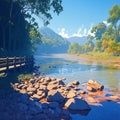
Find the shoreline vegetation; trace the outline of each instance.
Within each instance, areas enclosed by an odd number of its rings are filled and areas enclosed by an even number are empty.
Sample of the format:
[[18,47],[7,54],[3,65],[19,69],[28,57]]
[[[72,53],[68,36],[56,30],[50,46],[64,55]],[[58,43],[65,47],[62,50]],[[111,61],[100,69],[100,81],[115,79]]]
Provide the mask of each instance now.
[[[9,112],[11,108],[12,105],[12,109],[11,113],[15,113],[16,109],[15,110],[16,107],[18,112],[17,113],[15,117],[14,114],[10,115],[12,119],[14,117],[19,120],[20,117],[20,119],[27,118],[31,119],[29,120],[36,119],[57,120],[63,119],[64,120],[71,120],[71,114],[78,114],[86,116],[96,107],[97,110],[105,104],[112,104],[114,101],[117,105],[120,104],[120,96],[119,92],[115,93],[110,89],[98,82],[93,80],[89,80],[84,84],[80,84],[79,81],[73,81],[67,84],[64,83],[64,80],[66,80],[66,78],[56,78],[47,76],[35,75],[35,74],[31,76],[30,74],[25,75],[27,76],[21,75],[18,78],[18,83],[17,81],[13,84],[12,85],[11,83],[13,92],[10,93],[7,98],[8,98],[4,104],[1,103],[3,102],[0,102],[1,110],[6,106],[7,106],[6,111],[2,117],[7,119],[10,112]],[[64,59],[65,57],[66,56],[72,58],[83,58],[83,60],[88,60],[86,61],[94,60],[91,62],[96,62],[97,60],[99,61],[100,59],[91,58],[90,55],[80,54],[82,55],[74,55],[64,54]],[[6,99],[5,92],[3,92],[0,101],[3,101]],[[103,59],[102,63],[105,60],[116,60],[120,63],[119,61],[119,57],[116,58],[118,59],[110,59],[112,58],[107,59]],[[11,97],[13,102],[10,101]],[[6,105],[7,101],[9,104]],[[59,53],[58,56],[60,55]]]
[[120,69],[120,56],[113,56],[109,54],[104,53],[100,53],[94,52],[95,53],[81,54],[67,54],[70,56],[76,58],[80,58],[84,59],[84,61],[90,62],[105,63],[109,63],[112,69],[113,68]]
[[[59,118],[66,120],[71,120],[70,113],[79,114],[86,116],[90,111],[92,109],[91,106],[91,105],[96,106],[102,106],[102,102],[113,101],[117,103],[119,103],[120,100],[119,95],[113,94],[111,92],[104,90],[104,85],[98,82],[93,80],[89,80],[85,83],[84,84],[80,84],[80,82],[76,80],[67,84],[64,83],[64,80],[66,80],[66,78],[57,78],[46,76],[35,76],[34,74],[34,76],[26,80],[21,79],[18,83],[12,84],[13,89],[21,94],[25,95],[37,105],[42,113],[47,112],[49,117],[53,120],[53,118],[51,114],[54,114],[56,120],[59,120]],[[109,96],[106,95],[109,94]]]

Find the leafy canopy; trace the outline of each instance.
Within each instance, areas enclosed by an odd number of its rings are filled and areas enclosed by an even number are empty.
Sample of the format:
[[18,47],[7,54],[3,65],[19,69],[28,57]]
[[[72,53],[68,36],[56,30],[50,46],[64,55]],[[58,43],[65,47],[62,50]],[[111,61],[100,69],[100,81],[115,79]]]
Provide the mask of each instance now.
[[[21,7],[22,11],[23,14],[24,12],[25,17],[30,18],[31,18],[31,15],[36,15],[41,18],[44,22],[44,24],[49,24],[49,20],[53,19],[52,18],[51,13],[52,10],[55,14],[56,12],[58,16],[59,14],[59,13],[63,11],[63,8],[61,4],[62,4],[62,0],[13,0],[13,1],[18,3]],[[31,20],[34,21],[35,21],[34,17],[33,16]]]

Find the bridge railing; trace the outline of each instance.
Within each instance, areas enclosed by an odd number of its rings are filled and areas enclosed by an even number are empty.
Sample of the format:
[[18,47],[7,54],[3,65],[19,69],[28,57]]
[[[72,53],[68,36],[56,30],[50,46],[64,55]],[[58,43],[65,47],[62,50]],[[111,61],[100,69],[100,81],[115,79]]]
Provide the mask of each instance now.
[[12,57],[0,58],[0,73],[3,72],[5,72],[9,70],[17,68],[26,66],[31,67],[33,67],[34,61],[34,60],[33,56],[28,57],[24,56],[25,57]]

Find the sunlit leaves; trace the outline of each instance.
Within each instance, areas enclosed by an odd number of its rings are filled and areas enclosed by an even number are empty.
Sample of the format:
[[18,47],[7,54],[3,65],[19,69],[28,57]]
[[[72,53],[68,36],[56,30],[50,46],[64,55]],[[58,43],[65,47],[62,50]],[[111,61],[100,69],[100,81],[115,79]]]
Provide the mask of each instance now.
[[94,33],[95,35],[95,39],[100,40],[102,36],[102,35],[106,30],[106,25],[103,23],[99,23],[99,24],[93,27],[91,31],[91,33]]
[[113,24],[114,25],[116,25],[118,21],[119,19],[120,21],[120,6],[116,4],[115,4],[109,12],[110,15],[107,21]]
[[49,24],[49,20],[53,19],[52,18],[51,13],[52,10],[59,15],[61,11],[62,12],[63,11],[62,2],[61,0],[16,0],[22,8],[22,12],[25,14],[28,14],[29,13],[37,15],[39,17],[43,16],[42,17],[44,24]]
[[33,45],[38,42],[41,42],[41,36],[39,32],[34,28],[31,28],[29,32],[29,34],[31,41],[32,46]]

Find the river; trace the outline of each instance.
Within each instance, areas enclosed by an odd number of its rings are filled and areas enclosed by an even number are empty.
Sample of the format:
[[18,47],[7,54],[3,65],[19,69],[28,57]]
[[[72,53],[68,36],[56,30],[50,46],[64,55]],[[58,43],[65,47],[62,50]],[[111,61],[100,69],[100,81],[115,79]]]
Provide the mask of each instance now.
[[[87,82],[90,79],[96,80],[97,81],[104,85],[105,87],[110,89],[113,93],[119,95],[120,97],[120,70],[118,69],[112,69],[109,65],[105,63],[89,62],[84,58],[80,58],[69,56],[71,55],[63,54],[47,54],[45,55],[35,55],[35,61],[36,65],[40,66],[39,71],[40,73],[44,73],[46,75],[55,77],[60,78],[66,78],[65,84],[66,82],[66,84],[72,81],[77,80],[81,83]],[[102,103],[102,107],[100,107],[90,106],[93,108],[87,116],[77,115],[72,116],[73,120],[120,120],[120,104],[115,102],[104,102],[106,103]]]
[[118,90],[119,88],[120,90],[120,71],[119,69],[115,69],[109,68],[111,67],[107,65],[102,63],[97,63],[85,61],[87,60],[83,58],[73,58],[73,57],[66,54],[47,54],[45,55],[36,55],[35,58],[36,64],[40,66],[39,72],[41,73],[45,73],[47,75],[53,76],[61,78],[65,77],[66,79],[66,83],[76,80],[80,81],[80,83],[82,83],[88,81],[90,79],[92,79],[98,81],[104,85]]

